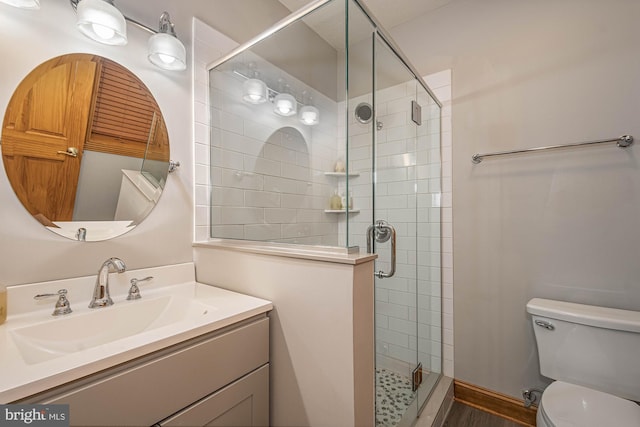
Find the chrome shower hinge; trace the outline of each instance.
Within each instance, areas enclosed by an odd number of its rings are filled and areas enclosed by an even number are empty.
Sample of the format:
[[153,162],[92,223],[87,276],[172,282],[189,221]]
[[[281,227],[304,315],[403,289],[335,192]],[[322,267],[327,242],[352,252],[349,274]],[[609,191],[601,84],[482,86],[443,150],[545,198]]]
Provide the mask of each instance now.
[[414,392],[418,389],[421,384],[423,379],[422,370],[422,365],[420,362],[412,372],[412,391]]

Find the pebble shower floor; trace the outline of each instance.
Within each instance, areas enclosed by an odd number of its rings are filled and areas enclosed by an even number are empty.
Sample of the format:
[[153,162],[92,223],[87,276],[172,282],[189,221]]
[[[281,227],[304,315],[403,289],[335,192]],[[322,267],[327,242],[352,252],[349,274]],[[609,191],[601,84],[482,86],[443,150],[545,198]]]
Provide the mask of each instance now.
[[411,380],[396,373],[385,369],[376,369],[376,427],[393,427],[399,423],[407,409],[414,399],[414,393],[412,390]]

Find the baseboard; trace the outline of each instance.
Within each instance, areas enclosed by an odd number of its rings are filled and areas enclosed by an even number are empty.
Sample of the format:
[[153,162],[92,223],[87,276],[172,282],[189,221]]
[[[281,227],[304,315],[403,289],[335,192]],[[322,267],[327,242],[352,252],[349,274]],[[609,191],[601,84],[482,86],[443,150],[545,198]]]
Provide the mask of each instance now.
[[458,380],[454,380],[454,396],[455,400],[465,404],[526,426],[532,427],[536,427],[536,415],[537,407],[533,406],[527,408],[523,406],[523,401],[467,383]]

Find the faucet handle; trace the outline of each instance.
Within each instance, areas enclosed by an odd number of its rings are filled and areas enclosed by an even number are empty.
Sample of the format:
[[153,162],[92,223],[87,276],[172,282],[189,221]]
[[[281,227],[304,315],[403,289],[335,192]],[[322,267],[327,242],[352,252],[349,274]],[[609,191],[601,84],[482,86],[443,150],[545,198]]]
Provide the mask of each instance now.
[[54,310],[52,314],[54,316],[64,315],[72,312],[69,301],[66,296],[68,291],[65,289],[61,289],[56,293],[52,293],[38,294],[34,296],[34,300],[40,300],[56,296],[58,297]]
[[129,290],[129,293],[126,299],[129,300],[133,300],[140,299],[141,295],[137,284],[140,282],[144,282],[153,279],[153,276],[149,276],[141,279],[133,278],[130,280],[131,286]]

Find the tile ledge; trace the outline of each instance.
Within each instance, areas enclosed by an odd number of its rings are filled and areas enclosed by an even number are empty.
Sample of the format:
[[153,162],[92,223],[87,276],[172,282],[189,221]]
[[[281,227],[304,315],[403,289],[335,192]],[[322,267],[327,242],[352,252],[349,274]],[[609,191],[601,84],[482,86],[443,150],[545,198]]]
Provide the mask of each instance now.
[[201,241],[192,243],[194,248],[212,248],[264,255],[285,257],[343,264],[356,265],[371,261],[377,258],[377,254],[370,254],[362,252],[348,253],[346,248],[334,247],[319,247],[303,245],[285,245],[257,242],[237,242],[225,240],[217,241]]

